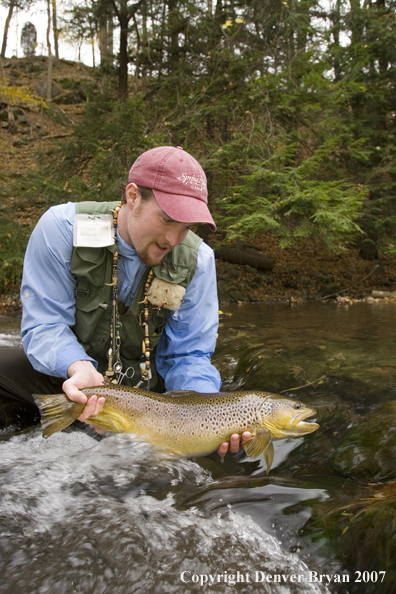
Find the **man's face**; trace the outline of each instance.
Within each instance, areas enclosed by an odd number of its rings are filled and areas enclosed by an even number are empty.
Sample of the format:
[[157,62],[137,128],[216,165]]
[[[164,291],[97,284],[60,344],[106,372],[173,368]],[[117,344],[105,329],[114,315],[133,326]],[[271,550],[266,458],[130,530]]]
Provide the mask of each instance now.
[[192,224],[178,222],[170,218],[160,207],[154,197],[143,201],[135,184],[129,184],[126,191],[127,203],[120,211],[119,220],[119,231],[123,239],[135,249],[141,261],[149,267],[154,267],[160,264],[164,257],[185,238]]

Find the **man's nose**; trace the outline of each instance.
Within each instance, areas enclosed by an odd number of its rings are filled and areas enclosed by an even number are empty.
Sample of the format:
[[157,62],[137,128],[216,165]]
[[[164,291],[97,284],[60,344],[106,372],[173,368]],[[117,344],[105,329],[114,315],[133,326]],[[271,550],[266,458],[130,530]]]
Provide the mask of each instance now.
[[170,229],[165,233],[165,238],[170,247],[174,248],[182,241],[184,240],[188,232],[184,225],[181,227],[175,226],[175,228]]

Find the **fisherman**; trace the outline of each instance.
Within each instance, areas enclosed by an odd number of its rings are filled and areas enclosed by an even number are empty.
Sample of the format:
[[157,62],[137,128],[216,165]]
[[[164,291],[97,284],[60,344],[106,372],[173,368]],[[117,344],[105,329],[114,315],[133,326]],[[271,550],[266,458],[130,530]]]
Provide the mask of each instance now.
[[[17,348],[2,349],[0,356],[0,407],[6,414],[12,411],[38,417],[31,393],[56,394],[62,389],[71,401],[86,403],[80,421],[103,411],[104,399],[92,394],[88,400],[82,389],[103,384],[104,378],[132,386],[136,385],[159,392],[174,390],[193,390],[205,393],[218,392],[221,384],[220,376],[210,359],[215,347],[218,324],[218,307],[214,253],[190,228],[196,224],[205,222],[213,232],[216,227],[207,205],[206,176],[200,164],[180,147],[162,146],[143,152],[129,171],[129,182],[120,202],[84,202],[63,204],[50,208],[40,219],[30,238],[25,257],[21,293],[23,310],[21,331],[24,350]],[[247,431],[241,439],[237,433],[219,447],[218,453],[237,452],[251,436]]]

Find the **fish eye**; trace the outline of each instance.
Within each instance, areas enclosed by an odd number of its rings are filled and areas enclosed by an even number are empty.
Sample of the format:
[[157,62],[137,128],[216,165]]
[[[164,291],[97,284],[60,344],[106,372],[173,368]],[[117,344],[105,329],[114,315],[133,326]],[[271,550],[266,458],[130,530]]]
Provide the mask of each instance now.
[[296,410],[301,408],[301,404],[297,403],[294,405],[294,407]]

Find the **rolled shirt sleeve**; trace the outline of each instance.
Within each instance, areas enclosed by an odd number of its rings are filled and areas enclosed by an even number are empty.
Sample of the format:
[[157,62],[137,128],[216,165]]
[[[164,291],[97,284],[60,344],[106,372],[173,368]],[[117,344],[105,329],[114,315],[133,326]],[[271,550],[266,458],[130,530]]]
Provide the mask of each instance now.
[[215,264],[213,250],[204,243],[201,243],[198,253],[197,267],[193,278],[186,290],[183,302],[178,310],[169,314],[163,335],[157,348],[156,357],[157,369],[165,381],[166,390],[192,390],[209,393],[219,391],[221,384],[220,374],[211,363],[211,356],[215,350],[218,328],[218,303]]
[[86,353],[71,329],[75,322],[75,280],[70,271],[72,249],[73,221],[75,213],[75,204],[69,203],[50,208],[40,219],[32,234],[27,247],[24,264],[21,291],[23,310],[21,329],[23,347],[30,362],[36,370],[51,376],[67,378],[67,370],[71,363],[78,360],[89,360],[96,364]]

